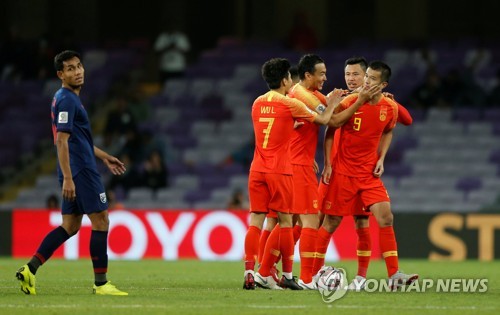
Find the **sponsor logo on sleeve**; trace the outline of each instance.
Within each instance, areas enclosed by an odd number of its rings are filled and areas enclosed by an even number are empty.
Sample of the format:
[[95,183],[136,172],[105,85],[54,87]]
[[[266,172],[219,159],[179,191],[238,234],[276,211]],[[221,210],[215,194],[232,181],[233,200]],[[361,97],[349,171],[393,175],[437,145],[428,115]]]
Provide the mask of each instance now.
[[68,112],[59,112],[58,121],[58,123],[68,123]]

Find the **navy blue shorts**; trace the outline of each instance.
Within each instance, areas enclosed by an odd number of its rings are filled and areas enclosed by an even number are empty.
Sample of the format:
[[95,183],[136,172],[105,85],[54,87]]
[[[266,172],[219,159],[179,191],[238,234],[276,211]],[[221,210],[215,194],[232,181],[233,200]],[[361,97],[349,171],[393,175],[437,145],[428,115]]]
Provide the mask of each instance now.
[[108,209],[108,205],[104,187],[101,181],[101,176],[94,170],[85,168],[78,173],[73,179],[76,191],[76,198],[74,201],[62,200],[62,214],[89,214],[103,211]]

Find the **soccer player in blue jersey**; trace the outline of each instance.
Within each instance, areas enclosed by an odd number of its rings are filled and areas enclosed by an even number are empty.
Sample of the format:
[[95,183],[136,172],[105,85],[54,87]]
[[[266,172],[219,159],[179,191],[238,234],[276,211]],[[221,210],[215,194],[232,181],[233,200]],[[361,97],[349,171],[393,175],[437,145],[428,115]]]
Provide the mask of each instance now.
[[35,275],[39,267],[46,262],[63,243],[78,232],[81,226],[83,215],[87,215],[91,222],[92,229],[90,241],[90,251],[95,277],[93,293],[103,295],[128,295],[128,293],[119,290],[107,280],[108,259],[107,252],[107,242],[109,225],[108,214],[108,205],[104,187],[97,169],[95,157],[100,158],[113,175],[122,175],[125,171],[125,165],[115,157],[94,146],[87,112],[81,102],[79,95],[84,82],[84,70],[79,52],[71,51],[64,51],[55,56],[54,63],[57,75],[62,82],[62,87],[55,93],[51,108],[52,127],[54,139],[57,150],[59,180],[62,186],[62,224],[47,234],[31,260],[17,271],[16,276],[21,284],[21,290],[26,294],[36,295],[35,284]]

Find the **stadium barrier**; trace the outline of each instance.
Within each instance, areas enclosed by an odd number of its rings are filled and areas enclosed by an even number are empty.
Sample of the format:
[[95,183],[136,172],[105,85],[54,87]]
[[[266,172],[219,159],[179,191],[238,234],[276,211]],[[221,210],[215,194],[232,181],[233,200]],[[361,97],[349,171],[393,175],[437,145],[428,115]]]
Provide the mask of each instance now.
[[[121,259],[136,260],[146,258],[158,258],[168,260],[184,259],[217,260],[241,260],[243,256],[245,234],[247,229],[249,216],[247,211],[158,209],[152,210],[110,210],[109,259]],[[448,213],[432,214],[410,213],[397,213],[394,218],[400,258],[426,258],[432,260],[455,260],[476,259],[487,261],[500,257],[500,240],[497,231],[500,227],[500,214],[468,214]],[[33,254],[45,234],[61,223],[61,217],[59,211],[16,209],[12,213],[2,214],[0,238],[2,255],[10,255],[16,258],[28,257]],[[356,235],[352,218],[347,217],[335,233],[328,250],[327,260],[332,261],[356,258]],[[91,230],[89,218],[84,217],[80,233],[72,237],[55,253],[54,257],[73,259],[89,257],[88,246]],[[376,260],[381,256],[378,244],[378,226],[371,216],[372,256]],[[12,232],[7,236],[5,231]],[[4,222],[11,222],[10,226]]]

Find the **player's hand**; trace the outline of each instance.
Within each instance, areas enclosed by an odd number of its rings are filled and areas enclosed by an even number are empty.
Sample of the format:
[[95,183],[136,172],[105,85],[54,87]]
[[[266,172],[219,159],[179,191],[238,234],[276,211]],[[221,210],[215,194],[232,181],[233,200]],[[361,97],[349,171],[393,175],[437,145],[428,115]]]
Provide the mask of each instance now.
[[103,160],[103,161],[113,175],[121,175],[125,173],[126,169],[126,168],[123,162],[122,162],[117,158],[113,156],[108,156],[108,157]]
[[371,99],[377,94],[381,92],[382,88],[383,87],[379,84],[380,85],[375,85],[368,88],[364,86],[363,87],[360,91],[358,97],[363,103],[370,100]]
[[330,106],[334,106],[334,108],[337,107],[344,97],[344,90],[342,89],[334,89],[334,90],[327,94],[327,105]]
[[331,165],[325,165],[325,166],[322,173],[322,178],[321,178],[324,184],[329,184],[330,182],[330,178],[332,173],[332,169]]
[[376,177],[381,177],[384,171],[384,169],[383,162],[380,160],[378,160],[376,164],[375,168],[373,172],[373,175]]
[[348,95],[352,93],[350,90],[345,89],[343,90],[342,91],[342,97],[346,97]]
[[315,174],[319,174],[319,166],[316,160],[314,160],[313,167],[314,172]]
[[391,99],[394,100],[394,95],[392,93],[388,92],[382,92],[382,94],[386,97]]
[[76,197],[76,191],[74,181],[71,179],[65,179],[63,180],[62,191],[62,195],[63,199],[70,201],[74,201]]

